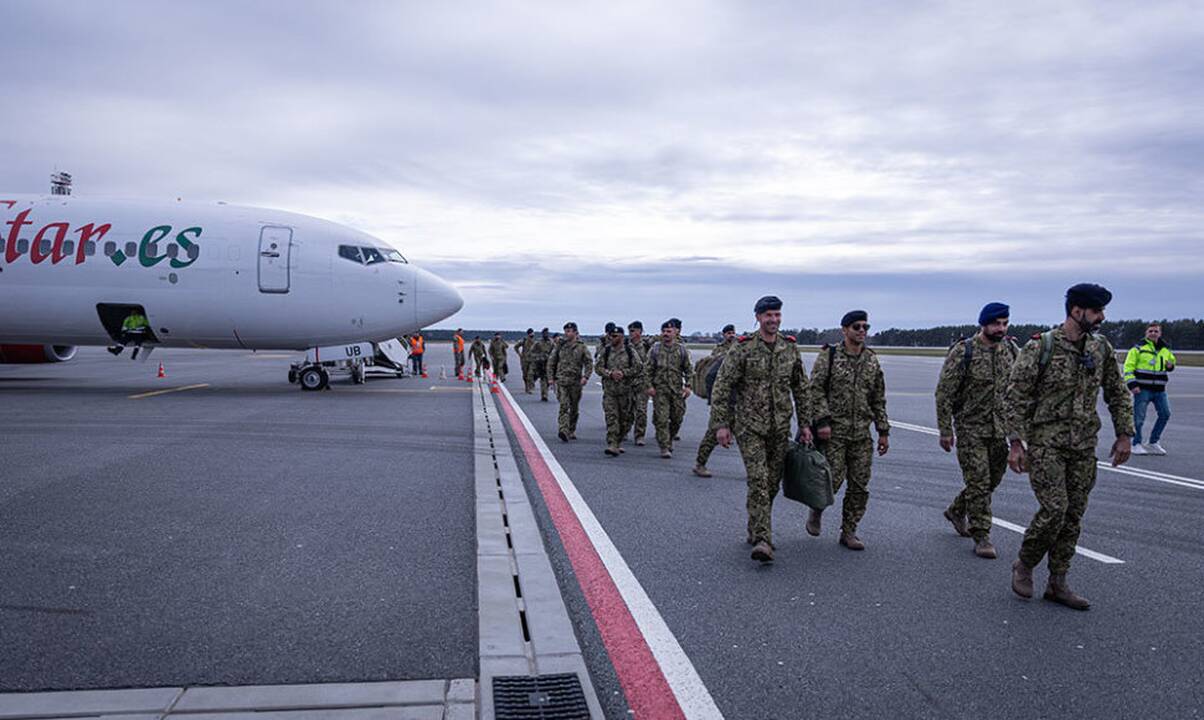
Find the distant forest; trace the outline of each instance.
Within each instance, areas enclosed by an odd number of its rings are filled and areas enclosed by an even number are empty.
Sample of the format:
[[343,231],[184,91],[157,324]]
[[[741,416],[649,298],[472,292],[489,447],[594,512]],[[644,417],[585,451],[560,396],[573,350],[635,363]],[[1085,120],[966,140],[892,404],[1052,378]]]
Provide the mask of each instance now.
[[[978,326],[971,325],[956,326],[942,326],[925,329],[904,329],[890,328],[871,334],[870,345],[909,347],[946,347],[958,339],[978,332]],[[1164,340],[1174,349],[1187,350],[1204,350],[1204,319],[1161,320]],[[1101,330],[1118,350],[1126,350],[1144,338],[1147,321],[1137,319],[1104,322]],[[842,336],[839,328],[823,329],[803,328],[785,330],[787,334],[794,335],[801,345],[816,345],[838,342]],[[1011,325],[1010,333],[1021,343],[1032,335],[1046,330],[1050,326],[1027,324]],[[426,336],[433,341],[450,341],[453,335],[453,330],[428,330]],[[716,342],[720,337],[714,334],[694,333],[685,338],[690,342]],[[465,339],[470,342],[476,334],[487,342],[492,336],[493,330],[470,330],[465,332]],[[501,331],[508,343],[522,338],[524,333],[519,331]],[[586,339],[591,341],[598,337],[586,335]]]

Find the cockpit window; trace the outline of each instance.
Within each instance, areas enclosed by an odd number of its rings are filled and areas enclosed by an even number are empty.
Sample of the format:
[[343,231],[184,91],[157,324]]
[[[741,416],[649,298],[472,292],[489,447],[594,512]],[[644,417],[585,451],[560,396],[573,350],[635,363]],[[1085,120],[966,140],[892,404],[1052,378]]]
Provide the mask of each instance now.
[[386,262],[384,255],[380,251],[375,248],[369,247],[361,247],[360,249],[364,258],[364,264],[369,265]]
[[361,256],[359,247],[346,245],[340,245],[338,249],[338,253],[340,257],[354,262],[358,264],[363,264],[364,262]]
[[409,263],[397,250],[390,248],[361,247],[345,245],[340,245],[338,251],[340,257],[362,265],[372,265],[386,262],[401,263]]
[[385,256],[389,262],[400,263],[408,263],[405,257],[398,251],[392,248],[380,248],[380,250]]

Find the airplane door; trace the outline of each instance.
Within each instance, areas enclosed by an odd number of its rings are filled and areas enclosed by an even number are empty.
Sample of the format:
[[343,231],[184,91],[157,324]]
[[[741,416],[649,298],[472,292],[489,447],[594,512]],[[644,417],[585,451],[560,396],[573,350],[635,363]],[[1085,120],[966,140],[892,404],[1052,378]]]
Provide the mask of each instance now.
[[289,291],[290,280],[289,267],[290,261],[292,229],[284,227],[266,226],[261,229],[258,259],[258,278],[260,291],[266,293],[285,293]]

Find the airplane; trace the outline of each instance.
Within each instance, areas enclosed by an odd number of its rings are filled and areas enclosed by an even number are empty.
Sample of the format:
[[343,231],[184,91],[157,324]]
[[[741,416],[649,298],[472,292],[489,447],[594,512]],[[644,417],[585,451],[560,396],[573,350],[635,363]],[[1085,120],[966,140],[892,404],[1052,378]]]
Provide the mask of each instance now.
[[[142,313],[150,323],[142,342],[148,352],[156,347],[262,350],[301,350],[398,338],[451,316],[464,305],[460,292],[437,276],[410,263],[396,248],[366,233],[328,221],[284,211],[234,205],[92,198],[66,195],[0,195],[0,363],[59,362],[71,360],[77,347],[122,345],[122,323],[134,311]],[[319,363],[300,379],[303,390],[321,389],[329,379]]]

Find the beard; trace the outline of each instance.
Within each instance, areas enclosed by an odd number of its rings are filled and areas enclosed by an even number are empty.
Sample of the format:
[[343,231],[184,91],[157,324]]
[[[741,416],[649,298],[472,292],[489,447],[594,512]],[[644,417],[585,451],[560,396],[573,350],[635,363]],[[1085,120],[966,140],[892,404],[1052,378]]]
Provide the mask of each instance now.
[[1006,335],[1006,331],[1001,331],[997,332],[992,332],[986,333],[986,337],[987,337],[993,342],[999,342],[1003,340]]

